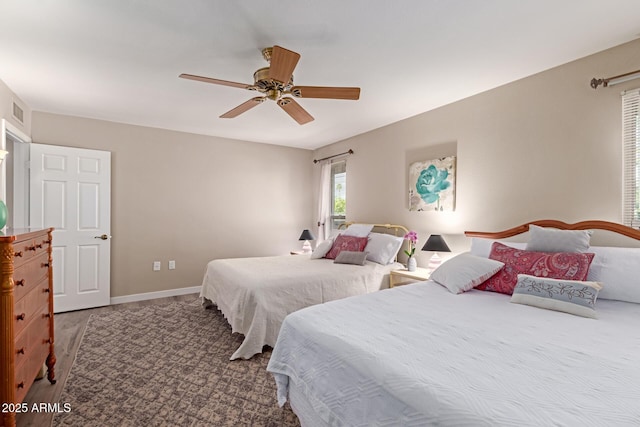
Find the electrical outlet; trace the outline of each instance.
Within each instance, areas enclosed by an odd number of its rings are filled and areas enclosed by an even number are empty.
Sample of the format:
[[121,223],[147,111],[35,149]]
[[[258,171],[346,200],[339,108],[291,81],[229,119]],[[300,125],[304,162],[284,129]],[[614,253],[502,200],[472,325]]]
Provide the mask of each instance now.
[[176,264],[175,260],[170,260],[168,263],[168,269],[170,270],[174,270],[176,268]]
[[159,261],[154,261],[153,264],[153,271],[160,271],[161,269],[161,262]]

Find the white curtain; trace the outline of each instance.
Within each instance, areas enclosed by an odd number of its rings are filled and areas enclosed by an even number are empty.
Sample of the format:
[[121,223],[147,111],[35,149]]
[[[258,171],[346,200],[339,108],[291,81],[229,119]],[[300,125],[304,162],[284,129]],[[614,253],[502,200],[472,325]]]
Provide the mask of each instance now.
[[325,240],[329,237],[331,228],[331,178],[331,162],[326,161],[321,164],[320,183],[318,209],[318,226],[316,242],[319,243]]

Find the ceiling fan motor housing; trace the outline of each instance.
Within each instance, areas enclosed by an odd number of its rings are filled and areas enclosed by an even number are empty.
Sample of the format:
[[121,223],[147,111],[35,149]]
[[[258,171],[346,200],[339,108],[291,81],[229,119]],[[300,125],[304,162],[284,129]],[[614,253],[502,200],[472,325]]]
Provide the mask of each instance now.
[[290,91],[293,85],[293,74],[286,85],[274,80],[269,78],[269,67],[265,67],[258,70],[254,73],[254,83],[255,89],[261,92],[267,94],[271,99],[275,100],[279,98],[271,98],[272,94],[269,92],[278,91],[280,96],[284,92]]

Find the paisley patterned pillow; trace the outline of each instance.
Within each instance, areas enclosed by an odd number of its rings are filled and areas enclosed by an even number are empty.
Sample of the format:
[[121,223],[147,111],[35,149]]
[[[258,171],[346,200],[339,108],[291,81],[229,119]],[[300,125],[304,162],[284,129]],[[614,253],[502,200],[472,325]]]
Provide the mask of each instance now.
[[492,246],[489,258],[502,262],[506,265],[500,271],[477,287],[476,289],[491,291],[511,295],[517,283],[519,273],[546,278],[582,281],[586,279],[590,265],[594,257],[594,253],[572,253],[560,252],[556,253],[519,250],[496,242]]
[[341,234],[335,240],[329,252],[325,256],[325,258],[330,259],[335,259],[341,251],[350,251],[363,252],[368,242],[368,237],[363,237],[345,236]]

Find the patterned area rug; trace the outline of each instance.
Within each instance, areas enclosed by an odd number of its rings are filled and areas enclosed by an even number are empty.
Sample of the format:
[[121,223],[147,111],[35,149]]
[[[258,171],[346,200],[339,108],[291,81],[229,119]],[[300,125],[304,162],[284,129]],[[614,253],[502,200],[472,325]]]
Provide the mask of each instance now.
[[277,407],[275,384],[272,375],[266,371],[270,351],[247,360],[229,361],[229,357],[241,343],[242,336],[231,333],[230,327],[220,312],[214,308],[205,310],[198,300],[190,303],[174,303],[113,312],[91,316],[74,363],[59,402],[71,404],[71,412],[57,414],[52,423],[56,426],[300,426],[297,418],[288,407],[282,408]]

